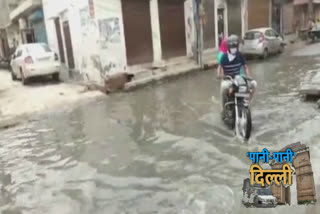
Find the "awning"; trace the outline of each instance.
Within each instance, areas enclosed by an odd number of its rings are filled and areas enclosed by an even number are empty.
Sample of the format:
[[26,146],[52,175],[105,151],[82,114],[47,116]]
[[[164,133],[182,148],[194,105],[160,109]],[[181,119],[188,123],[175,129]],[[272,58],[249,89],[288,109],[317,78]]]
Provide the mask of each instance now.
[[24,15],[28,14],[34,10],[42,6],[41,0],[27,0],[23,2],[20,5],[12,11],[9,16],[11,21],[15,20],[21,17],[22,16],[26,16]]
[[[293,2],[294,5],[299,5],[308,4],[309,0],[294,0],[294,4]],[[320,3],[320,0],[313,0],[313,3]]]

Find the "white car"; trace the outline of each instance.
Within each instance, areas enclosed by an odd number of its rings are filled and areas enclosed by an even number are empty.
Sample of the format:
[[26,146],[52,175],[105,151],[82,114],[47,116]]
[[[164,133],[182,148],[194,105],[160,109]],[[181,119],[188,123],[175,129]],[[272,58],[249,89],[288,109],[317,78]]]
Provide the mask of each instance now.
[[243,196],[242,203],[247,207],[276,207],[278,203],[276,197],[274,196],[270,186],[262,188],[260,184],[256,184],[256,182],[252,187],[250,183],[250,178],[246,178],[243,182],[243,189],[242,187],[243,192]]
[[47,44],[43,43],[33,43],[29,44],[24,44],[19,46],[16,50],[11,59],[11,64],[10,62],[12,78],[14,80],[21,79],[23,84],[27,84],[30,77],[39,76],[51,76],[58,81],[61,68],[61,65],[58,58],[57,54],[50,50]]
[[280,53],[282,53],[286,44],[282,36],[275,31],[271,28],[256,28],[258,29],[253,29],[246,32],[245,36],[242,42],[241,51],[244,55],[256,55],[262,57],[263,59],[267,58],[269,54]]

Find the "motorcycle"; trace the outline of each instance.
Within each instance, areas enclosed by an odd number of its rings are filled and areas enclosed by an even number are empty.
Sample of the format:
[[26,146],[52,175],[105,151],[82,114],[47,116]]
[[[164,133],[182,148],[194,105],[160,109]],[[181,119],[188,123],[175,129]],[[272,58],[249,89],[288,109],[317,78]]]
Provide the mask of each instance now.
[[252,123],[251,119],[250,102],[251,91],[249,87],[248,81],[251,81],[251,79],[238,75],[233,78],[230,76],[225,76],[223,80],[230,80],[232,83],[231,89],[230,87],[227,94],[225,98],[226,102],[225,103],[222,117],[224,121],[231,129],[235,129],[235,134],[245,140],[249,140],[251,133]]

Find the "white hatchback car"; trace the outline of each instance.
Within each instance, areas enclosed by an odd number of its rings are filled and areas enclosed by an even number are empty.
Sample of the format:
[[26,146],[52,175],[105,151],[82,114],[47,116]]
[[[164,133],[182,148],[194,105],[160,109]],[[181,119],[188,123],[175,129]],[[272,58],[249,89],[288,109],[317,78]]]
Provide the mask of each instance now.
[[58,58],[58,55],[53,52],[48,46],[47,44],[43,43],[33,43],[29,44],[24,44],[19,46],[16,50],[11,59],[11,72],[13,80],[21,79],[23,84],[27,84],[29,78],[36,76],[51,76],[58,81],[61,68],[61,65]]
[[265,59],[266,58],[267,58],[269,54],[278,53],[282,53],[286,44],[282,36],[275,31],[271,28],[256,28],[258,29],[253,29],[246,32],[245,36],[242,42],[241,49],[242,53],[245,55],[255,55],[260,56]]

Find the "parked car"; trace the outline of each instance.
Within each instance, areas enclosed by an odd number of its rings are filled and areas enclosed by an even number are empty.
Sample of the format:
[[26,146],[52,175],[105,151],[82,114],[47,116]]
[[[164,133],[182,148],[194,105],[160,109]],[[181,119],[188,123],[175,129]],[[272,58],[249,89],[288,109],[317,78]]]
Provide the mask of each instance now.
[[52,76],[53,79],[58,81],[61,67],[57,54],[50,49],[47,44],[43,43],[33,43],[29,44],[25,44],[18,46],[18,47],[12,56],[10,64],[11,68],[12,80],[22,79],[21,80],[23,84],[27,84],[30,77],[39,76]]
[[278,53],[282,53],[284,50],[286,44],[284,40],[283,36],[282,36],[271,28],[256,28],[258,29],[253,29],[246,32],[244,38],[242,42],[241,50],[244,55],[253,55],[262,57],[263,59],[267,58],[270,54]]
[[247,207],[262,207],[266,208],[268,207],[272,208],[277,206],[277,201],[276,197],[274,197],[270,186],[263,187],[260,185],[255,183],[252,187],[250,184],[250,179],[249,178],[245,179],[244,178],[243,187],[243,196],[242,203]]

